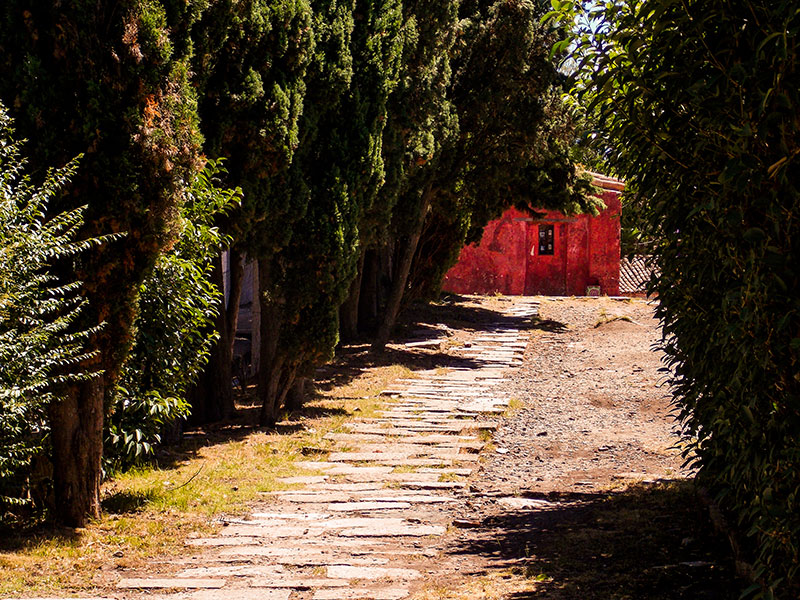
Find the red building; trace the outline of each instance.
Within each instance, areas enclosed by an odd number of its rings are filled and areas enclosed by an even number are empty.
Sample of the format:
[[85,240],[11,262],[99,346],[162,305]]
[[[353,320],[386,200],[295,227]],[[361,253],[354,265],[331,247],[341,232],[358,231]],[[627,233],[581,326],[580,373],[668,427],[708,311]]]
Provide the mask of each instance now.
[[558,212],[546,211],[543,216],[533,217],[514,209],[507,210],[501,218],[488,224],[479,245],[470,245],[463,248],[457,264],[445,275],[444,290],[455,293],[489,294],[498,292],[509,295],[619,295],[620,251],[620,194],[624,184],[618,180],[594,174],[594,184],[603,190],[601,197],[606,207],[598,216],[582,215],[568,217]]

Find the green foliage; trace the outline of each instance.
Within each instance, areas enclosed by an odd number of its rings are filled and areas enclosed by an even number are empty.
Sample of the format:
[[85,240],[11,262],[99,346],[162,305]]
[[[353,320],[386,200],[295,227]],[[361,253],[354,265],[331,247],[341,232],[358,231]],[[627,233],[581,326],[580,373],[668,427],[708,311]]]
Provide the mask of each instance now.
[[90,304],[82,317],[88,322],[106,320],[109,326],[91,343],[100,350],[107,379],[114,376],[122,361],[134,315],[136,291],[145,271],[151,267],[157,254],[172,243],[176,234],[177,208],[185,181],[190,181],[196,162],[199,139],[194,92],[190,84],[188,26],[204,2],[129,0],[111,5],[82,1],[61,5],[15,0],[3,3],[0,17],[0,95],[14,114],[18,129],[29,141],[32,168],[64,163],[81,152],[85,154],[80,172],[74,176],[70,191],[59,202],[63,207],[87,204],[84,228],[87,235],[128,232],[121,240],[83,258],[77,268]]
[[571,114],[561,101],[558,76],[550,57],[551,33],[539,23],[543,12],[535,2],[494,1],[461,3],[458,37],[451,59],[453,74],[446,90],[457,119],[453,134],[445,138],[440,155],[426,165],[435,196],[411,279],[411,295],[435,295],[446,271],[457,259],[460,250],[465,243],[479,240],[484,226],[513,204],[522,209],[551,208],[571,214],[596,210],[597,202],[590,197],[592,183],[579,175],[569,151],[573,126]]
[[598,147],[635,196],[649,200],[643,207],[648,235],[657,241],[656,262],[662,276],[651,284],[661,301],[658,310],[664,329],[663,347],[672,373],[672,390],[690,445],[689,458],[700,468],[699,477],[715,491],[722,506],[735,516],[752,552],[760,598],[797,598],[800,594],[800,274],[800,110],[800,67],[797,43],[800,21],[796,2],[630,0],[596,2],[588,15],[579,2],[553,2],[562,13],[575,45],[578,69],[576,94],[596,118]]
[[[304,220],[297,226],[291,245],[279,256],[282,294],[291,300],[285,328],[285,345],[294,363],[317,365],[330,359],[338,340],[338,311],[355,276],[361,244],[373,236],[372,208],[384,183],[382,139],[388,109],[387,101],[397,82],[402,41],[400,35],[400,3],[396,0],[357,0],[351,5],[319,3],[317,7],[319,21],[342,24],[332,28],[322,28],[318,48],[335,47],[343,52],[331,61],[332,52],[326,52],[326,63],[315,63],[309,82],[309,99],[305,116],[306,135],[294,166],[309,194]],[[335,8],[336,15],[327,14]]]
[[79,242],[75,239],[86,209],[80,208],[62,213],[48,220],[44,217],[48,206],[75,173],[78,161],[74,160],[61,169],[49,171],[41,185],[35,185],[25,173],[25,160],[21,158],[20,144],[14,141],[9,118],[4,107],[0,104],[0,507],[3,511],[0,520],[6,521],[24,510],[42,509],[41,501],[47,496],[47,457],[49,425],[47,411],[50,403],[59,401],[58,390],[65,383],[88,377],[75,372],[73,367],[85,357],[84,346],[90,331],[76,331],[72,326],[85,304],[76,294],[77,284],[58,281],[49,270],[55,261],[70,259],[96,243],[92,240]]
[[57,516],[64,524],[81,525],[99,513],[103,411],[108,407],[115,380],[130,345],[139,286],[160,253],[171,246],[177,234],[178,209],[184,190],[197,168],[200,142],[195,91],[190,81],[191,25],[208,2],[204,0],[123,0],[109,4],[79,0],[66,3],[44,3],[31,0],[5,0],[0,6],[0,100],[5,101],[21,135],[29,140],[28,152],[34,173],[83,153],[82,166],[52,209],[60,211],[87,205],[80,237],[89,238],[121,233],[126,235],[81,255],[80,260],[63,265],[63,278],[82,281],[81,294],[88,302],[78,318],[79,328],[92,329],[102,322],[107,325],[90,336],[88,348],[93,357],[83,366],[102,371],[102,378],[69,386],[64,402],[53,405],[52,439]]
[[200,94],[201,127],[206,138],[205,149],[211,157],[225,157],[229,162],[228,183],[243,188],[244,196],[240,207],[232,211],[225,224],[226,232],[232,236],[234,244],[254,258],[278,251],[288,243],[294,221],[303,216],[289,197],[273,189],[283,181],[299,141],[299,123],[303,112],[306,89],[306,74],[315,46],[311,9],[307,0],[283,0],[279,2],[248,0],[238,2],[214,1],[192,31],[196,49],[193,62]]
[[176,246],[160,257],[141,287],[133,345],[123,366],[107,421],[104,450],[106,472],[129,467],[148,458],[160,442],[163,430],[188,415],[189,406],[185,399],[188,389],[206,363],[210,347],[216,339],[212,327],[222,292],[209,280],[214,258],[227,241],[214,223],[219,216],[231,210],[239,201],[240,191],[220,188],[220,178],[225,172],[220,162],[211,161],[203,172],[198,174],[181,209],[181,230]]

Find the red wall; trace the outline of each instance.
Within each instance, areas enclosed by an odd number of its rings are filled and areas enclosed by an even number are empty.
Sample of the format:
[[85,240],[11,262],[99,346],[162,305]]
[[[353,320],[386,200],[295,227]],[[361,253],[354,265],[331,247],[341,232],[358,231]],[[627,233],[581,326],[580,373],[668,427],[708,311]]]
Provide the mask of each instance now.
[[[573,218],[554,211],[545,212],[544,216],[534,218],[515,209],[508,209],[501,218],[488,224],[479,245],[469,245],[462,249],[458,263],[445,275],[444,290],[456,293],[488,294],[497,292],[509,295],[585,295],[589,285],[599,285],[602,294],[619,296],[620,204],[619,191],[605,190],[601,197],[607,208],[598,216],[580,215]],[[554,255],[538,255],[539,225],[554,225]]]

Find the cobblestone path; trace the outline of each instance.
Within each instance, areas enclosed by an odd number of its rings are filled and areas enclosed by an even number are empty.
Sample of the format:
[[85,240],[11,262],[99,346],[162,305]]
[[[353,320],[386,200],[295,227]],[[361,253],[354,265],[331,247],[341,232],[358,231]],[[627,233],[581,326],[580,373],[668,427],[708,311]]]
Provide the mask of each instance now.
[[479,454],[496,426],[490,415],[504,413],[509,401],[496,392],[507,372],[521,364],[529,333],[523,327],[538,310],[535,300],[520,298],[499,314],[496,322],[475,336],[461,367],[419,372],[417,378],[400,380],[383,392],[387,405],[373,418],[358,418],[348,423],[347,431],[328,435],[335,447],[325,460],[299,463],[310,475],[283,480],[299,487],[280,492],[245,519],[230,519],[217,537],[187,540],[188,544],[206,547],[204,552],[175,563],[173,572],[163,576],[164,565],[159,565],[157,577],[142,571],[119,580],[119,597],[183,600],[397,600],[408,597],[416,581],[436,573],[444,543],[443,536],[471,495],[465,479],[478,467]]

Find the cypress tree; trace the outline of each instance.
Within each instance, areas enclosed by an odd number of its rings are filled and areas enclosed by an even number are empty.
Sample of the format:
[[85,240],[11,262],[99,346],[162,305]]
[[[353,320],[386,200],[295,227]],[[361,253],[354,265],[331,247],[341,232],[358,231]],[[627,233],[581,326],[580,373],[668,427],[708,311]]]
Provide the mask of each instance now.
[[485,224],[513,204],[526,208],[543,207],[572,212],[592,210],[594,202],[587,196],[592,186],[579,178],[566,150],[568,128],[562,125],[566,115],[554,92],[559,80],[549,52],[554,41],[539,21],[544,12],[529,0],[466,1],[458,7],[457,38],[452,50],[448,74],[437,91],[442,108],[447,106],[450,126],[430,153],[402,175],[399,198],[392,221],[398,261],[392,277],[392,289],[372,348],[381,349],[386,343],[400,307],[415,295],[436,292],[444,274],[466,241],[478,239]]
[[362,287],[364,298],[360,305],[367,308],[367,320],[371,317],[369,307],[377,308],[382,299],[381,279],[392,277],[393,285],[375,346],[380,348],[384,345],[399,308],[419,236],[430,206],[432,177],[443,148],[456,134],[458,128],[456,115],[447,94],[451,76],[450,56],[456,38],[458,19],[458,2],[453,0],[421,0],[405,2],[403,6],[403,28],[405,40],[400,81],[397,89],[390,99],[390,111],[384,137],[384,154],[386,162],[387,182],[381,194],[381,203],[372,211],[379,216],[373,223],[384,222],[383,231],[374,235],[373,261],[379,261],[378,255],[391,253],[394,248],[398,248],[395,272],[365,278]]
[[61,400],[50,405],[57,519],[66,524],[78,526],[98,515],[104,405],[129,344],[138,286],[159,253],[173,243],[178,204],[196,160],[199,146],[195,97],[189,82],[189,26],[200,3],[145,0],[104,3],[81,1],[54,4],[20,0],[7,0],[0,10],[0,98],[10,107],[20,135],[27,138],[32,167],[42,169],[49,165],[63,164],[80,153],[86,154],[68,192],[52,208],[58,211],[87,204],[83,236],[96,237],[111,233],[125,233],[124,237],[85,254],[73,272],[72,265],[62,265],[66,277],[83,280],[82,294],[89,300],[78,325],[87,329],[106,323],[91,339],[87,350],[97,352],[81,366],[90,371],[102,371],[102,376],[68,385]]
[[[293,222],[303,215],[303,209],[293,204],[291,197],[280,192],[299,141],[299,123],[304,104],[306,73],[315,44],[310,6],[306,0],[283,0],[277,3],[260,0],[219,0],[211,5],[195,28],[196,49],[194,63],[200,95],[201,126],[206,139],[206,150],[211,156],[228,158],[228,184],[240,187],[244,193],[243,203],[222,221],[221,226],[232,237],[230,295],[227,308],[220,310],[216,325],[221,339],[213,349],[206,372],[191,396],[194,421],[201,422],[218,420],[232,414],[231,365],[241,287],[243,254],[266,260],[289,243]],[[214,275],[220,284],[222,280],[222,259],[220,255]]]
[[360,252],[360,230],[365,214],[373,204],[384,179],[381,146],[387,98],[396,83],[400,54],[400,3],[396,0],[357,0],[351,4],[314,3],[317,51],[308,82],[308,93],[301,126],[302,136],[286,192],[303,218],[294,223],[290,243],[259,269],[263,284],[261,373],[262,423],[272,424],[295,379],[309,374],[313,367],[329,359],[338,340],[338,312],[355,276]]

